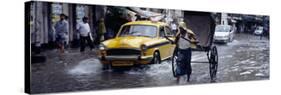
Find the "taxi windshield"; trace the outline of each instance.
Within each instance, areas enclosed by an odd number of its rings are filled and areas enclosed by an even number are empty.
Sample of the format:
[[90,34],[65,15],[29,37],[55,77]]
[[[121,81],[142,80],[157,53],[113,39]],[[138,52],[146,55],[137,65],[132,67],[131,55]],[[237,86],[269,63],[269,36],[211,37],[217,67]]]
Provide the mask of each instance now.
[[146,25],[126,25],[128,26],[124,26],[121,31],[119,35],[120,36],[139,36],[148,37],[152,37],[150,38],[156,37],[157,32],[157,28],[156,26]]

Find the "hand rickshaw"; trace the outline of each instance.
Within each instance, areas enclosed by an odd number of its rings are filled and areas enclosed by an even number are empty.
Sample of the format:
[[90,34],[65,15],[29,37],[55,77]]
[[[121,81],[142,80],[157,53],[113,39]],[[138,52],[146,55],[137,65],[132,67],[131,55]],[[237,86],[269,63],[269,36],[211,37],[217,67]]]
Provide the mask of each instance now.
[[[191,63],[208,63],[209,65],[209,70],[211,82],[215,82],[216,78],[216,75],[218,67],[218,54],[216,46],[212,45],[213,41],[214,34],[215,28],[215,21],[212,13],[204,12],[196,12],[184,11],[184,21],[187,25],[187,28],[191,29],[194,33],[198,42],[195,48],[192,48],[192,51],[206,52],[207,57],[208,61],[204,62],[196,61],[191,61]],[[175,48],[174,53],[172,57],[172,69],[174,77],[176,77],[175,70],[176,70],[177,48]]]

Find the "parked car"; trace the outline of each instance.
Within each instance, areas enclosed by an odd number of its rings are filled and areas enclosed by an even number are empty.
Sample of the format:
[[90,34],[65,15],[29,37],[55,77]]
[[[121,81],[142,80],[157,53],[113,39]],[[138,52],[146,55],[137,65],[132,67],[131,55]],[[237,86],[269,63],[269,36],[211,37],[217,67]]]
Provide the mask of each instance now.
[[151,63],[160,64],[162,60],[164,60],[171,57],[175,48],[175,45],[170,43],[166,38],[170,38],[168,39],[175,40],[175,33],[172,32],[167,24],[163,22],[141,21],[135,21],[133,22],[129,22],[121,26],[121,27],[115,38],[104,41],[100,44],[99,49],[99,58],[104,67],[108,67],[112,66],[116,67],[125,66],[132,66],[138,64],[149,64]]
[[263,28],[264,27],[260,26],[256,28],[254,32],[255,35],[262,35],[263,33]]
[[215,29],[214,43],[215,42],[221,42],[226,43],[230,42],[234,40],[234,34],[235,36],[234,31],[236,30],[229,25],[217,25]]

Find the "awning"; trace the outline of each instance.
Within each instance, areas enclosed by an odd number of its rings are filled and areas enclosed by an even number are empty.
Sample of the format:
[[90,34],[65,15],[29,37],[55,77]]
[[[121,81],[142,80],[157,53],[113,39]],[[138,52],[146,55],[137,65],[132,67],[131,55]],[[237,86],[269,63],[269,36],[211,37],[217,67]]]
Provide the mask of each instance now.
[[158,21],[164,18],[165,16],[164,15],[160,13],[154,12],[149,11],[140,9],[141,8],[133,7],[128,8],[130,9],[136,13],[138,14],[136,15],[138,15],[142,18],[146,18],[151,20]]

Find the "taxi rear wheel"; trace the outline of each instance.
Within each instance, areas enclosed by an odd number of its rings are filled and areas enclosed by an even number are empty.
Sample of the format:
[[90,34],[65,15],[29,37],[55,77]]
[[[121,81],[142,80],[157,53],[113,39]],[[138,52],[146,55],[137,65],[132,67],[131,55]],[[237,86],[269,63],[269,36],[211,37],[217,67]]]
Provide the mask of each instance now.
[[160,64],[161,62],[160,56],[159,52],[155,52],[153,56],[152,62],[150,63],[155,64]]

